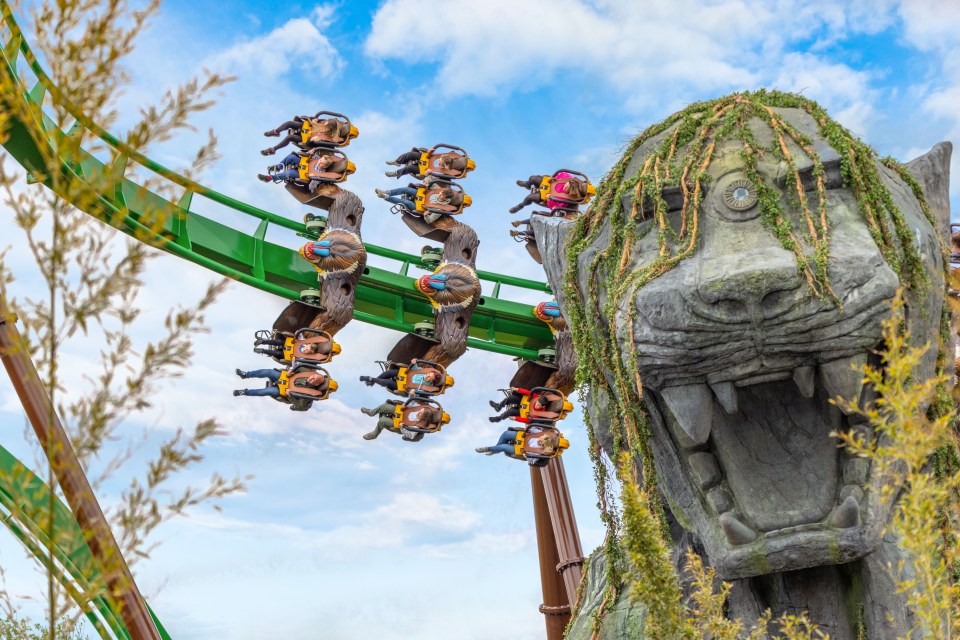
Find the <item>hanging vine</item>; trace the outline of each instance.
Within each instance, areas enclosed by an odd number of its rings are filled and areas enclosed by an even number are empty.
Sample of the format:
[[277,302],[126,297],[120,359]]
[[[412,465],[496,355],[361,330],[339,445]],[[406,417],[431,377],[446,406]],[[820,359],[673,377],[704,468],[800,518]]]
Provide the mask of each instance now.
[[[694,253],[701,235],[701,210],[710,164],[721,141],[738,140],[744,172],[757,188],[759,214],[763,225],[795,256],[799,271],[814,295],[841,306],[829,282],[830,221],[827,215],[826,169],[810,138],[781,116],[775,108],[800,108],[812,117],[822,135],[839,155],[842,182],[853,191],[859,210],[882,255],[905,287],[922,298],[931,283],[905,220],[882,181],[875,151],[834,121],[813,101],[793,94],[760,90],[693,104],[644,131],[629,144],[620,160],[600,183],[594,203],[578,220],[569,238],[564,288],[565,312],[570,321],[578,361],[578,386],[610,395],[610,426],[616,451],[627,451],[634,463],[622,469],[640,478],[617,478],[639,482],[649,497],[657,495],[648,419],[632,332],[627,328],[631,342],[629,354],[621,352],[616,339],[618,321],[636,322],[636,291]],[[587,414],[593,463],[596,469],[598,501],[607,530],[608,590],[617,590],[621,576],[615,566],[624,554],[617,552],[620,519],[610,500],[610,479],[595,436],[595,426]],[[786,164],[785,195],[765,181],[757,164],[768,155]],[[657,256],[642,267],[628,271],[632,249],[645,235],[656,233]],[[917,181],[897,162],[886,158],[882,163],[908,183],[928,220],[936,224]],[[678,229],[670,223],[664,189],[678,190],[682,197]],[[796,157],[797,148],[812,165],[813,195],[807,191]],[[772,130],[772,144],[762,145],[747,124],[757,119]],[[638,150],[645,144],[654,146],[640,167],[627,174]],[[646,506],[661,517],[663,536],[667,535],[665,518],[658,500]],[[593,257],[584,265],[580,259],[594,251]],[[580,270],[584,271],[585,290],[580,287]],[[623,207],[626,196],[633,197],[629,207]],[[938,398],[950,400],[946,390]],[[602,234],[605,244],[596,251]]]

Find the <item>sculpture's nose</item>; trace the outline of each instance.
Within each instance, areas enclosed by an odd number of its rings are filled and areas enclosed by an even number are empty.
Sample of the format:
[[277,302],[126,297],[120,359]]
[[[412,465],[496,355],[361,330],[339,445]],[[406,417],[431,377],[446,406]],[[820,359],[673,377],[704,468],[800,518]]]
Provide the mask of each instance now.
[[776,317],[788,311],[796,301],[796,293],[803,283],[794,254],[779,247],[769,247],[744,253],[731,253],[706,260],[700,266],[697,289],[700,300],[710,306],[711,314],[722,320],[735,322],[764,320]]

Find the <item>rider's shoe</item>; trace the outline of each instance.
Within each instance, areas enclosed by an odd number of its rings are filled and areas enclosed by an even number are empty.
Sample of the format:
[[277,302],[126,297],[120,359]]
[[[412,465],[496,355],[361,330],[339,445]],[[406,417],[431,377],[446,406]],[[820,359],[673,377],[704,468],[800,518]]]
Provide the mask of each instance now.
[[372,417],[372,416],[376,415],[376,413],[374,409],[370,409],[361,407],[360,410],[364,414]]
[[386,171],[384,176],[391,177],[398,177],[398,172],[396,171]]
[[516,183],[519,187],[529,188],[529,183],[526,181],[521,180],[517,180]]
[[475,448],[475,452],[479,453],[483,453],[486,454],[491,453],[489,447],[483,446],[485,447],[479,447]]
[[373,386],[373,381],[371,377],[369,376],[360,376],[359,379],[360,381],[365,383],[368,386]]
[[392,166],[400,166],[401,163],[392,160],[390,161],[386,161],[385,164]]
[[241,378],[246,378],[248,373],[238,368],[235,371],[236,375]]
[[508,234],[512,237],[516,237],[522,234],[520,233],[522,232],[515,230],[511,230]]
[[259,180],[263,182],[268,183],[273,181],[272,177],[270,175],[262,174],[258,174],[257,176]]
[[518,206],[511,207],[509,210],[510,213],[516,213],[520,211],[523,207],[523,205],[516,205]]
[[511,222],[511,226],[515,228],[517,228],[524,224],[524,221],[520,220],[515,221]]
[[386,191],[379,189],[375,189],[375,192],[378,197],[382,199],[386,199],[390,196],[389,195]]
[[502,421],[505,418],[503,418],[499,416],[493,416],[488,418],[489,421],[495,423]]
[[493,409],[498,410],[502,409],[502,404],[492,400],[491,401],[490,399],[489,404]]
[[274,148],[270,147],[268,148],[260,151],[261,155],[268,156],[270,155],[274,155],[276,150]]
[[275,130],[270,130],[266,131],[263,135],[267,137],[279,137],[280,133],[279,130],[273,129]]
[[372,440],[377,438],[379,434],[377,431],[373,431],[362,435],[363,439],[368,440]]
[[245,389],[238,389],[240,390],[235,390],[232,392],[234,397],[235,396],[243,396],[247,395],[247,393]]

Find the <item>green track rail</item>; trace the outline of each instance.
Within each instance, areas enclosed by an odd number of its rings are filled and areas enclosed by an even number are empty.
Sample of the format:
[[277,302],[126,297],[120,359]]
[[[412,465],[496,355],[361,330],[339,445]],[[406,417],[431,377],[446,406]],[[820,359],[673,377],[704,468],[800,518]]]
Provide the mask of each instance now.
[[[6,449],[0,446],[0,517],[3,523],[54,576],[81,609],[98,634],[105,640],[130,640],[130,635],[118,613],[109,606],[105,593],[105,587],[85,539],[69,508],[58,499],[54,498],[53,521],[55,533],[52,548],[52,558],[48,551],[50,546],[45,525],[49,502],[49,490],[42,480],[30,471]],[[172,640],[151,609],[151,615],[163,640]]]
[[[268,242],[265,238],[272,226],[305,233],[304,224],[239,201],[203,186],[147,158],[73,108],[59,92],[30,49],[5,0],[0,0],[2,58],[1,72],[14,79],[20,89],[19,94],[37,120],[32,127],[13,121],[4,148],[28,173],[29,180],[38,175],[50,187],[53,181],[42,177],[42,151],[61,148],[55,143],[61,136],[82,135],[84,140],[100,139],[112,152],[112,160],[105,164],[83,149],[78,157],[62,158],[60,170],[83,179],[100,196],[94,205],[83,204],[86,213],[113,224],[123,232],[215,272],[292,301],[299,298],[300,291],[317,287],[317,272],[291,248]],[[532,315],[531,306],[499,298],[501,284],[550,294],[545,283],[489,272],[477,271],[486,291],[472,317],[467,346],[527,359],[536,359],[538,350],[554,343],[548,327]],[[429,301],[413,287],[414,278],[407,275],[410,267],[424,267],[418,256],[367,244],[367,253],[397,262],[395,270],[367,267],[357,286],[354,317],[360,321],[408,333],[413,332],[413,324],[434,318]],[[101,180],[106,175],[142,175],[144,170],[170,184],[167,190],[183,193],[175,202],[124,177],[118,189],[115,180]],[[202,198],[227,208],[232,224],[227,225],[195,212],[192,208]],[[44,105],[56,104],[76,120],[65,132],[44,112]],[[165,221],[161,229],[151,229],[145,221],[159,218]],[[45,136],[38,139],[36,123],[40,123]],[[251,234],[238,231],[235,227],[257,229]],[[98,184],[110,184],[110,188],[98,189]],[[27,74],[35,77],[34,83],[26,80]]]

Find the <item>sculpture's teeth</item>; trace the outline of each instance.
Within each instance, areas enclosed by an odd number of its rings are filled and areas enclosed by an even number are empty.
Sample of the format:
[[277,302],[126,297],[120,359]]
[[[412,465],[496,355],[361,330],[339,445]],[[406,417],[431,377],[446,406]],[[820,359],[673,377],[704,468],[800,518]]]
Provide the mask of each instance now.
[[832,527],[841,529],[856,526],[860,521],[860,505],[855,495],[849,494],[843,501],[830,517],[828,522]]
[[820,373],[822,382],[827,393],[830,398],[839,397],[847,401],[859,401],[864,382],[864,370],[867,360],[866,353],[825,363],[820,366]]
[[741,545],[751,542],[757,538],[757,533],[738,519],[731,511],[720,515],[719,520],[725,534],[731,545]]
[[797,385],[802,396],[806,398],[813,398],[815,384],[814,377],[815,371],[813,366],[803,366],[795,369],[793,373],[793,379]]
[[736,389],[733,382],[727,382],[713,383],[709,385],[715,396],[728,414],[732,414],[736,413],[738,409]]
[[695,446],[705,443],[709,439],[712,423],[712,411],[713,395],[706,384],[682,385],[681,386],[667,387],[660,392],[663,399],[682,430],[689,438]]

